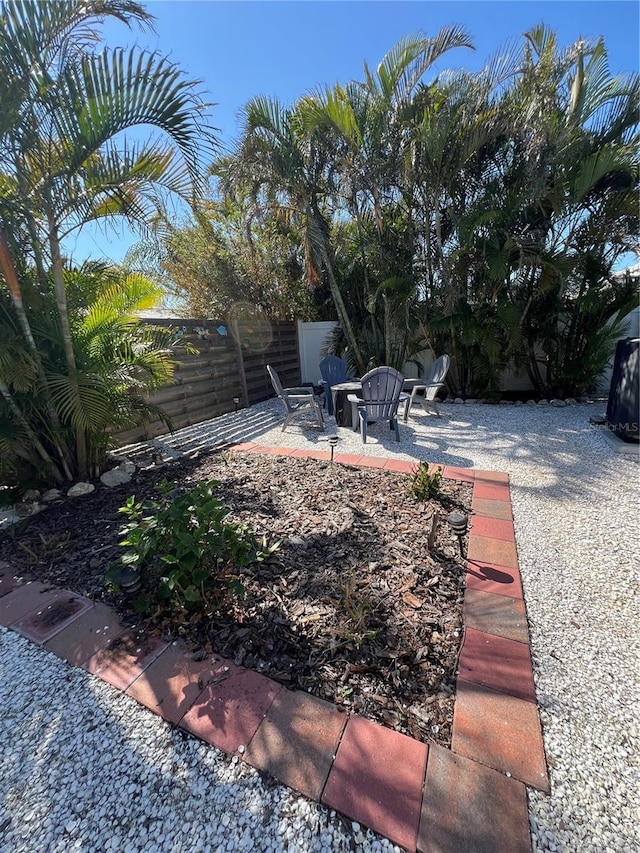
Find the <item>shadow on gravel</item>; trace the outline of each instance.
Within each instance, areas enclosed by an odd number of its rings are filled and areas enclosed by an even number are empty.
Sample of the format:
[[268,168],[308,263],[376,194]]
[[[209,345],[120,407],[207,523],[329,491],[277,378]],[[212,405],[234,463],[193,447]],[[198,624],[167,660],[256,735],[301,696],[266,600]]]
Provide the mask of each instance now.
[[[268,791],[274,784],[267,774],[258,782],[252,769],[233,770],[231,757],[205,746],[181,729],[158,724],[158,718],[118,692],[4,629],[0,629],[0,705],[2,709],[2,749],[0,755],[0,849],[16,851],[114,850],[121,851],[224,849],[229,840],[245,841],[243,849],[259,849],[264,838],[277,842],[274,822],[284,830],[288,797],[278,806]],[[319,830],[341,824],[326,812]]]
[[[337,452],[375,455],[378,447],[382,455],[393,455],[460,467],[488,468],[509,472],[524,463],[530,466],[531,472],[525,483],[520,476],[512,485],[527,493],[544,492],[555,500],[565,497],[600,498],[602,487],[600,476],[603,467],[613,462],[626,465],[635,464],[632,458],[617,455],[587,419],[600,411],[598,405],[585,405],[562,408],[522,407],[487,405],[442,405],[442,418],[427,414],[417,407],[412,410],[407,424],[400,423],[401,442],[395,442],[392,432],[379,423],[371,431],[371,441],[363,447],[359,434],[345,427],[337,430],[340,440]],[[122,448],[122,452],[134,459],[147,454],[153,449],[190,454],[246,442],[282,447],[300,446],[310,450],[328,450],[326,436],[336,431],[335,420],[325,417],[326,429],[323,433],[311,423],[299,422],[290,426],[285,434],[281,431],[282,417],[278,400],[270,400],[237,413],[226,415],[151,441]],[[591,459],[593,476],[585,476],[585,466]]]

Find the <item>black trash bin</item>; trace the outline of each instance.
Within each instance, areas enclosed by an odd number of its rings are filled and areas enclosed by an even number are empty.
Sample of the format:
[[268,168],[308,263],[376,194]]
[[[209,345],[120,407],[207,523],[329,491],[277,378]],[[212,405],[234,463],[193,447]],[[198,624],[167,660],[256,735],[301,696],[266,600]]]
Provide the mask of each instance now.
[[617,342],[615,358],[606,414],[606,426],[621,439],[628,442],[640,442],[640,338],[628,338]]

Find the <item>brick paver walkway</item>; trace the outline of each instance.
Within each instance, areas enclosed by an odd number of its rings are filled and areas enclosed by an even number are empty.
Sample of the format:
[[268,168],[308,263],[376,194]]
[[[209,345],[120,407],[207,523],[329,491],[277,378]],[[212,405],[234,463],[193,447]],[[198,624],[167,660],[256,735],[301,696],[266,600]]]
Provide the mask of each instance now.
[[[268,771],[283,783],[369,827],[408,850],[424,853],[524,853],[531,849],[525,786],[550,791],[537,705],[511,509],[509,483],[507,474],[445,466],[442,476],[474,484],[464,607],[465,631],[459,663],[451,750],[417,741],[302,692],[288,690],[268,678],[218,658],[196,661],[187,649],[176,643],[168,645],[125,629],[113,611],[74,594],[35,582],[19,584],[10,566],[0,564],[0,624],[13,629],[57,655],[117,687],[155,713],[226,752],[238,754],[253,767]],[[415,463],[336,453],[335,462],[410,473]],[[233,450],[329,459],[329,452],[291,450],[244,443]]]

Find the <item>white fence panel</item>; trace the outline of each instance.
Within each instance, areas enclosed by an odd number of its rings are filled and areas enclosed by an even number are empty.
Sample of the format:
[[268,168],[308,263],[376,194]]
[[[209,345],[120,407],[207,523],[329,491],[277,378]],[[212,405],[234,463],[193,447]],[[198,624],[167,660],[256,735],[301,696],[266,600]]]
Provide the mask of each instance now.
[[319,367],[319,363],[322,357],[321,350],[324,343],[334,328],[339,324],[335,321],[307,322],[298,321],[298,334],[302,382],[319,383],[321,377]]
[[[338,324],[336,321],[308,322],[298,321],[298,339],[302,382],[318,383],[320,379],[319,364],[321,357],[321,349],[327,338]],[[501,386],[503,391],[519,391],[532,390],[532,385],[526,373],[516,373],[512,371],[506,371],[502,378]],[[421,363],[421,370],[414,364],[406,364],[403,371],[405,376],[410,377],[422,376],[426,374],[433,360],[431,352],[426,351],[417,356],[416,360]],[[635,308],[626,318],[620,337],[640,337],[640,308]],[[610,385],[614,352],[612,352],[610,363],[597,382],[597,388],[602,393],[607,393]],[[545,369],[543,364],[542,373],[544,378]]]

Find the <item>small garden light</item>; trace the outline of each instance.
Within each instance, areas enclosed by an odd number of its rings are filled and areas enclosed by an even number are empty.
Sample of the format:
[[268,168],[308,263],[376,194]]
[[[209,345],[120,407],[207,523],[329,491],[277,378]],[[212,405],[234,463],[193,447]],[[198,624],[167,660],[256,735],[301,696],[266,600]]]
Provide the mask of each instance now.
[[240,399],[239,397],[235,397],[234,396],[233,401],[235,408],[235,414],[236,412],[237,414],[240,401]]
[[127,597],[133,595],[139,591],[141,586],[141,579],[140,570],[137,568],[129,566],[125,566],[120,573],[118,580],[118,584]]
[[448,514],[447,519],[449,525],[452,532],[458,539],[461,556],[462,554],[462,538],[466,535],[467,529],[468,519],[466,514],[460,511],[455,510]]
[[328,437],[328,442],[330,446],[331,458],[331,464],[333,464],[334,458],[334,451],[340,438],[336,435],[332,435]]

